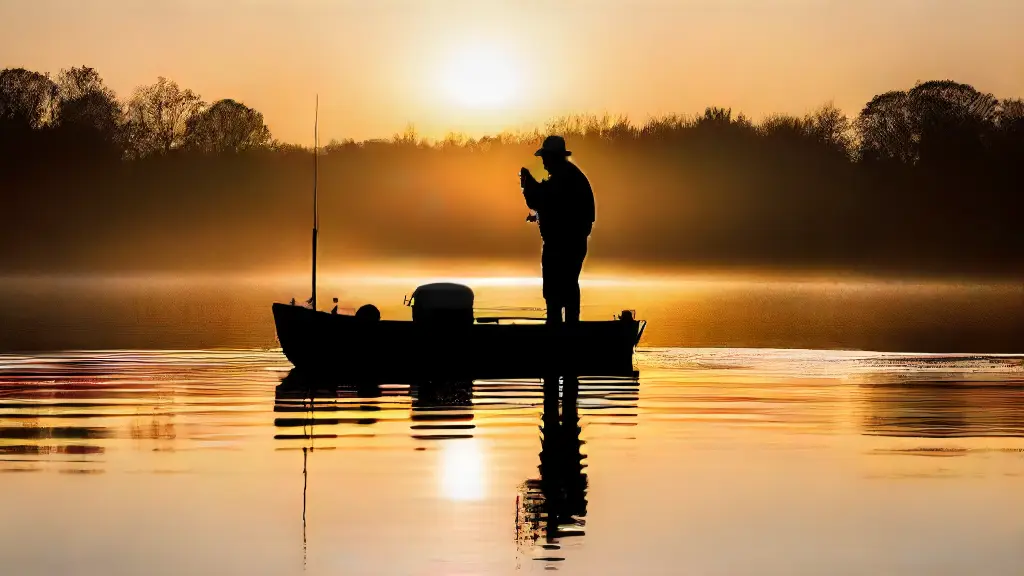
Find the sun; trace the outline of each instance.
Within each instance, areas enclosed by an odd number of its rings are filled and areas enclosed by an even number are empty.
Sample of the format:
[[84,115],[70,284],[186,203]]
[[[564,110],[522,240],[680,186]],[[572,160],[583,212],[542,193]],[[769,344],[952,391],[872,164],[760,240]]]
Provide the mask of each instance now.
[[449,60],[443,74],[442,83],[447,96],[455,103],[461,106],[473,108],[500,108],[514,103],[519,96],[520,81],[520,73],[513,58],[497,49],[488,47],[476,47],[471,49],[463,49]]

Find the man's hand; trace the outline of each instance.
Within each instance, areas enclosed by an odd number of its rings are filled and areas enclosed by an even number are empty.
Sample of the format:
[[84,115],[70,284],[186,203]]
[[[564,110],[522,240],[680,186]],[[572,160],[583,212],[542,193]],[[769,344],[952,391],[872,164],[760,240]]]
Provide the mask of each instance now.
[[536,180],[527,168],[523,167],[520,171],[520,183],[522,188],[526,188],[533,185],[537,184]]
[[531,213],[527,216],[526,221],[532,223],[538,222],[538,216],[533,204],[537,201],[534,197],[537,192],[536,188],[539,184],[527,168],[523,167],[520,171],[520,182],[523,193],[526,200],[527,206],[531,208]]

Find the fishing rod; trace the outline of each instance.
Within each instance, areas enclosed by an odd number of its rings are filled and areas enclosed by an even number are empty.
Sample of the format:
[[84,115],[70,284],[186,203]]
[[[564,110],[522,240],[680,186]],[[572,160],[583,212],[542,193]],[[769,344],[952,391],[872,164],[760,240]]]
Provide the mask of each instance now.
[[313,219],[312,242],[312,294],[310,300],[308,301],[311,305],[312,310],[316,311],[317,305],[316,291],[317,285],[316,277],[317,269],[317,256],[318,234],[319,221],[318,214],[318,108],[318,95],[317,93],[315,108],[314,137],[314,162]]
[[[305,572],[307,564],[307,522],[306,518],[307,504],[308,474],[308,453],[313,451],[314,447],[315,403],[314,395],[311,390],[308,397],[309,401],[308,424],[309,426],[308,433],[306,428],[307,422],[303,422],[303,431],[305,436],[309,438],[309,446],[303,446],[302,450],[303,454],[303,486],[302,527],[303,549],[303,568]],[[303,398],[303,405],[306,406],[306,398]]]

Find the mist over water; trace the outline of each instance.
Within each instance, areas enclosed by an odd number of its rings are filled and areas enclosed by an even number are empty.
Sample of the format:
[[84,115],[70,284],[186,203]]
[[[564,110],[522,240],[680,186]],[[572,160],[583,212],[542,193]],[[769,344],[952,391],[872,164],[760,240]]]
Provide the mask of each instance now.
[[[627,308],[649,321],[640,346],[671,347],[749,347],[979,353],[1018,352],[1024,331],[1024,286],[1015,282],[965,283],[938,280],[874,279],[843,276],[654,273],[650,271],[598,270],[583,274],[583,319],[607,319]],[[270,307],[273,302],[304,301],[310,294],[309,278],[302,275],[238,275],[126,276],[0,276],[0,350],[275,348],[277,343]],[[484,263],[477,266],[388,267],[384,264],[349,275],[322,275],[319,284],[319,308],[330,310],[332,297],[338,297],[340,310],[351,312],[367,302],[378,306],[384,318],[409,319],[412,313],[402,302],[421,283],[444,280],[464,282],[476,291],[477,316],[516,315],[543,317],[540,281],[529,268],[506,269]]]

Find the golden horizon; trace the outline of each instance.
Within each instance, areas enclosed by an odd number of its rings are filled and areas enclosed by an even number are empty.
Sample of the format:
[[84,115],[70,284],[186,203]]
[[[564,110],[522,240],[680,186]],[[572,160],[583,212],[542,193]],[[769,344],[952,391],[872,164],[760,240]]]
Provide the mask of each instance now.
[[212,101],[231,97],[262,112],[273,134],[282,142],[311,142],[314,99],[319,93],[322,140],[386,138],[410,123],[431,139],[459,132],[471,137],[534,128],[546,120],[570,114],[619,114],[639,119],[679,112],[696,114],[708,106],[729,107],[756,120],[775,113],[800,115],[829,101],[853,117],[873,95],[932,79],[953,79],[1002,96],[1024,95],[1024,41],[1013,24],[1024,19],[1024,4],[989,0],[967,3],[922,1],[794,4],[772,0],[740,0],[724,3],[634,1],[599,4],[476,3],[460,0],[384,3],[367,6],[354,2],[311,3],[267,2],[255,8],[241,1],[150,3],[110,0],[101,7],[48,0],[9,0],[0,10],[0,54],[5,66],[52,72],[83,65],[94,67],[123,100],[138,86],[166,77]]

